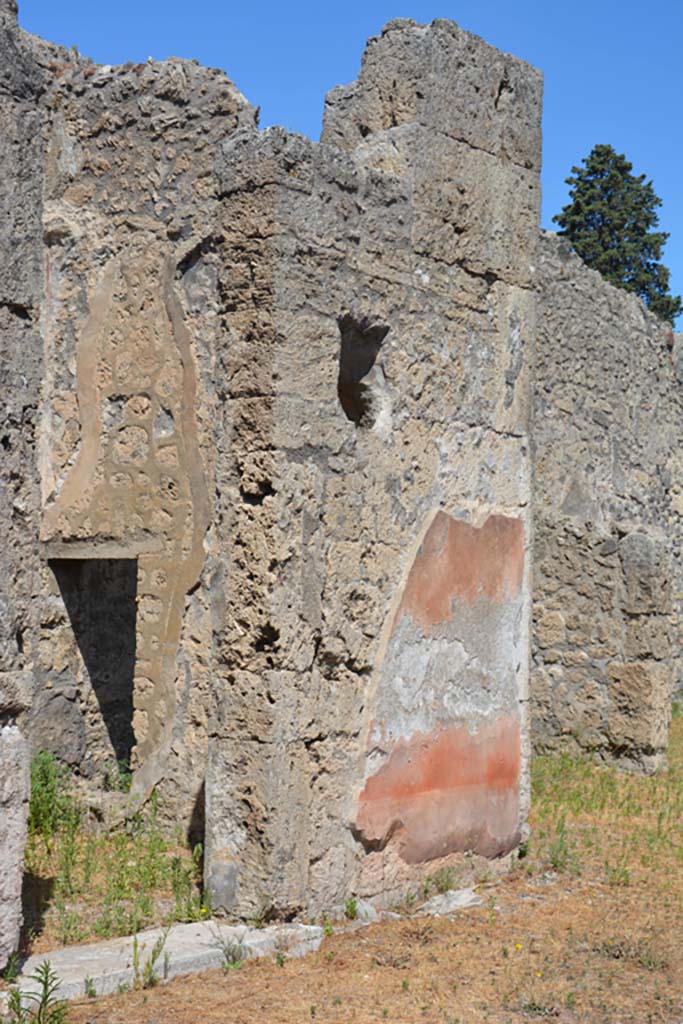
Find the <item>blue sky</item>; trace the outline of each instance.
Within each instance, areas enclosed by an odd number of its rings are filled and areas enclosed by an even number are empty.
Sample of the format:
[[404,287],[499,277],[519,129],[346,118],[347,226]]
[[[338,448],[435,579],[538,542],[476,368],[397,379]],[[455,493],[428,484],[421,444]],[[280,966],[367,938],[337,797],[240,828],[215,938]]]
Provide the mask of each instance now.
[[543,225],[552,228],[551,219],[567,200],[567,173],[597,143],[610,143],[633,163],[635,173],[646,173],[663,201],[659,226],[671,235],[662,259],[672,272],[671,287],[674,294],[683,294],[683,88],[679,77],[683,40],[683,0],[574,0],[570,3],[535,0],[350,0],[340,3],[197,0],[20,0],[20,22],[25,29],[67,46],[76,45],[82,53],[103,64],[181,55],[224,70],[251,102],[261,107],[261,125],[280,124],[316,139],[319,134],[325,91],[356,77],[365,40],[394,17],[409,17],[424,23],[443,16],[542,69],[545,77],[543,200]]

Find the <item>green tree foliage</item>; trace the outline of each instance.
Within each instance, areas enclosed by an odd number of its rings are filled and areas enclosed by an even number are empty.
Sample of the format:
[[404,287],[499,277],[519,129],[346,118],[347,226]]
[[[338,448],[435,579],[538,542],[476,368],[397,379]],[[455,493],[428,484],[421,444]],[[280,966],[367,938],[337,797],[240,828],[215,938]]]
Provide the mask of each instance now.
[[570,202],[553,219],[560,227],[560,233],[568,238],[575,250],[587,265],[597,270],[611,283],[638,295],[653,313],[672,324],[683,309],[681,296],[672,296],[669,291],[669,270],[658,261],[669,234],[657,230],[659,199],[645,175],[632,175],[632,164],[609,145],[599,143],[565,181],[570,187]]

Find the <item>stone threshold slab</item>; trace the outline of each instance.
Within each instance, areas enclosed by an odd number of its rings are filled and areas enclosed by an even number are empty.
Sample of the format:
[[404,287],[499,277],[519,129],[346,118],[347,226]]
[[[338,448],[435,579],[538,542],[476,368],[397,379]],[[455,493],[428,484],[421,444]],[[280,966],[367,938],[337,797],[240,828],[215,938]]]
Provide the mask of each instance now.
[[[233,959],[243,959],[281,954],[286,957],[299,957],[319,949],[324,933],[321,927],[296,924],[272,926],[261,929],[221,924],[215,921],[173,925],[169,930],[161,952],[154,966],[154,972],[159,983],[178,977],[221,966]],[[72,946],[28,957],[22,964],[21,972],[14,985],[23,993],[37,992],[37,985],[30,977],[41,963],[48,960],[60,980],[58,996],[64,1000],[82,998],[89,994],[108,995],[133,987],[135,980],[133,936],[93,944]],[[143,971],[155,945],[163,936],[165,928],[154,928],[137,935],[139,972]],[[4,990],[0,995],[0,1009],[6,1009],[8,993]]]

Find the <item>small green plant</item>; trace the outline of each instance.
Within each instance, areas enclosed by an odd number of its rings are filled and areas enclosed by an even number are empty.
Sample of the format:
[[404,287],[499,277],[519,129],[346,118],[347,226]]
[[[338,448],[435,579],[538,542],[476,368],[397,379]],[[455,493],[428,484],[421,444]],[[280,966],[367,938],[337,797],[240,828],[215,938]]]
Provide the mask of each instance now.
[[59,938],[62,944],[66,945],[80,941],[83,936],[83,931],[81,925],[81,918],[75,911],[68,909],[58,887],[58,895],[55,900],[55,905],[57,913],[57,922]]
[[240,940],[226,937],[217,929],[212,929],[212,936],[216,946],[220,949],[222,957],[222,970],[226,974],[241,967],[247,955],[247,951]]
[[348,920],[356,920],[358,913],[358,902],[355,897],[351,897],[346,900],[345,907],[345,914]]
[[557,820],[555,831],[555,839],[549,844],[548,851],[548,859],[553,869],[558,872],[562,872],[566,870],[569,864],[571,852],[566,826],[566,813],[563,813]]
[[84,983],[84,993],[87,998],[93,999],[97,997],[97,990],[93,980],[90,976],[86,976]]
[[[171,880],[174,899],[174,919],[183,922],[194,922],[206,919],[209,915],[209,906],[204,895],[195,891],[195,881],[197,873],[197,862],[193,850],[193,858],[191,867],[185,866],[179,857],[173,857],[171,864]],[[201,852],[199,856],[201,861]]]
[[9,984],[12,984],[18,977],[20,973],[20,967],[19,956],[17,952],[13,952],[9,956],[7,963],[4,969],[0,974],[0,978]]
[[129,764],[126,760],[121,759],[107,764],[104,774],[104,787],[106,791],[127,793],[130,791],[132,780],[132,775]]
[[276,963],[278,967],[283,967],[286,961],[285,954],[281,951],[279,951],[276,956]]
[[631,884],[630,871],[625,861],[625,857],[620,857],[615,862],[611,862],[608,858],[605,862],[605,875],[610,886],[627,886]]
[[491,925],[495,925],[496,921],[496,911],[497,905],[495,896],[491,894],[488,900],[488,923]]
[[[156,972],[158,962],[164,949],[170,928],[166,927],[155,941],[149,955],[145,961],[141,961],[142,950],[139,944],[137,933],[133,938],[133,988],[137,990],[145,990],[153,987],[160,981]],[[165,973],[168,974],[168,960],[165,960]]]
[[454,869],[449,867],[442,867],[436,871],[433,875],[426,875],[422,882],[422,894],[426,900],[431,894],[434,891],[442,895],[454,888],[456,880]]
[[11,992],[8,1002],[9,1017],[8,1024],[67,1024],[67,1004],[57,996],[61,983],[48,959],[40,964],[30,978],[38,987],[38,991],[23,993],[16,989]]
[[52,839],[68,817],[77,814],[70,788],[70,777],[66,768],[58,762],[54,755],[46,751],[39,751],[31,762],[31,785],[28,826],[30,835],[41,837],[47,848],[51,847]]
[[334,929],[332,923],[326,914],[322,914],[322,923],[324,935],[327,937],[331,937],[334,933]]
[[454,888],[455,882],[455,873],[453,868],[441,867],[434,875],[432,880],[436,891],[440,894],[444,894]]

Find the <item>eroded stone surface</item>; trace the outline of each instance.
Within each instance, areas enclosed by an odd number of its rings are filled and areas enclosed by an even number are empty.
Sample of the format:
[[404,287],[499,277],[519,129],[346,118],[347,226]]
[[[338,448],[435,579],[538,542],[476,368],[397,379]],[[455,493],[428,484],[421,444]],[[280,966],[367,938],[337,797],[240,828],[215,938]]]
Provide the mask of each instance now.
[[[346,151],[288,136],[279,129],[238,133],[222,148],[221,176],[227,260],[225,279],[235,343],[225,354],[224,432],[231,436],[232,458],[220,469],[220,534],[231,568],[218,579],[227,608],[241,610],[218,623],[213,640],[223,679],[207,775],[207,872],[218,906],[324,907],[339,904],[344,885],[366,896],[398,894],[420,871],[420,857],[462,847],[483,798],[474,798],[458,827],[436,823],[448,839],[404,858],[399,844],[366,843],[357,825],[358,797],[368,779],[376,731],[395,692],[387,645],[399,598],[424,530],[439,510],[466,533],[454,545],[474,563],[483,559],[482,580],[502,572],[501,594],[514,589],[516,597],[479,614],[463,602],[453,620],[468,630],[474,655],[484,649],[488,628],[500,629],[508,646],[489,643],[490,692],[466,673],[464,658],[439,675],[438,656],[426,673],[442,718],[423,729],[419,712],[402,739],[443,726],[464,743],[472,730],[507,713],[512,718],[511,793],[505,797],[504,824],[493,821],[489,850],[510,846],[526,811],[525,642],[529,601],[525,572],[528,489],[528,348],[534,313],[529,271],[536,236],[526,230],[526,210],[539,202],[535,173],[514,171],[503,153],[478,153],[467,143],[446,141],[419,122],[406,122],[394,128],[379,123]],[[457,96],[460,66],[443,31],[406,24],[371,43],[371,48],[411,47],[427,35],[443,58],[443,68]],[[476,246],[492,202],[500,202],[503,189],[519,241],[507,251],[504,265]],[[369,411],[349,416],[348,385],[355,382],[343,360],[349,337],[355,346],[369,345],[363,396]],[[497,518],[514,524],[514,566],[510,569],[493,540]],[[467,168],[468,207],[451,203],[463,165]],[[441,115],[435,83],[424,73],[434,124]],[[470,40],[474,60],[488,61],[489,48]],[[471,720],[470,691],[477,694],[476,724]],[[474,528],[491,519],[480,545]],[[538,89],[538,76],[529,68],[527,88]]]

